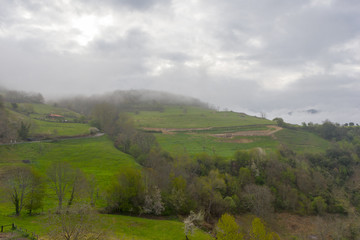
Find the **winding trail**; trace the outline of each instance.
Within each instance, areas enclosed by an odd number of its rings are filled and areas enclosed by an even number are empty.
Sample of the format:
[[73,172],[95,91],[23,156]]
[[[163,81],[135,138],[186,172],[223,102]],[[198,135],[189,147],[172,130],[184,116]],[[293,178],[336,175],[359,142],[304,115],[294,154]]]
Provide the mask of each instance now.
[[283,129],[281,127],[273,125],[269,125],[266,127],[270,128],[268,130],[264,130],[246,131],[242,131],[231,133],[214,134],[211,136],[226,138],[230,138],[238,136],[270,136],[279,131]]
[[[273,125],[272,125],[265,126],[269,129],[265,130],[256,130],[232,132],[215,134],[208,134],[208,135],[216,137],[225,138],[232,138],[238,136],[270,136],[279,131],[283,129],[283,128]],[[173,134],[176,132],[198,131],[205,130],[210,130],[214,128],[215,127],[199,128],[153,128],[145,127],[147,128],[142,128],[143,130],[160,132],[164,134]]]

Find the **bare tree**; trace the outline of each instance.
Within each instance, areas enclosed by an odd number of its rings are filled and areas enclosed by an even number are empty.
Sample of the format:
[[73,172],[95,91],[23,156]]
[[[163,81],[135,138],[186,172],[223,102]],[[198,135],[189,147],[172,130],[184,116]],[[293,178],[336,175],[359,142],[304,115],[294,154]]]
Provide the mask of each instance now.
[[266,218],[268,216],[274,211],[272,204],[274,198],[270,190],[267,186],[260,186],[253,184],[249,184],[251,185],[246,185],[244,189],[245,191],[245,196],[248,203],[250,209],[255,215]]
[[105,239],[105,230],[100,228],[99,217],[95,211],[88,205],[81,204],[79,205],[76,204],[66,209],[58,210],[56,214],[51,215],[49,222],[51,230],[49,234],[50,239],[55,240],[90,240]]
[[33,171],[29,167],[25,166],[15,166],[17,167],[12,167],[6,170],[5,169],[4,178],[3,176],[5,188],[11,201],[14,205],[16,215],[19,216],[25,204],[25,201],[29,194],[29,193],[38,191],[37,186],[38,180],[35,175]]
[[82,172],[78,169],[76,170],[71,167],[69,163],[63,161],[59,161],[53,163],[49,168],[47,172],[48,178],[50,179],[51,185],[55,192],[57,196],[58,200],[58,208],[61,209],[65,200],[65,196],[68,195],[69,197],[68,202],[68,206],[72,205],[75,197],[82,191],[86,189],[86,180]]

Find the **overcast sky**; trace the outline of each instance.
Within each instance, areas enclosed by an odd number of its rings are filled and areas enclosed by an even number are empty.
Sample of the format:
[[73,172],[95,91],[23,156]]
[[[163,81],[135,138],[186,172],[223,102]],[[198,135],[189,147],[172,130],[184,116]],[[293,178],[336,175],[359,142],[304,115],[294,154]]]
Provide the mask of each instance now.
[[[340,122],[360,122],[360,0],[228,0],[101,0],[0,0],[0,85],[13,89],[40,92],[47,98],[79,93],[87,95],[121,89],[154,89],[191,96],[224,108],[251,113],[265,112],[268,118],[279,116],[291,122],[330,120]],[[307,114],[308,109],[320,110],[318,114]]]

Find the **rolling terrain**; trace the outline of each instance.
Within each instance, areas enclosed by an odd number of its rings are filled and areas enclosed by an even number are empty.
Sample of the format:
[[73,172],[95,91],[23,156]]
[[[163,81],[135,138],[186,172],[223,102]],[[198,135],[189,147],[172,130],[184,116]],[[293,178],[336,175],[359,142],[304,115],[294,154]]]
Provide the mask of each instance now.
[[[315,134],[297,127],[291,128],[280,127],[274,121],[233,112],[219,112],[212,109],[191,106],[171,105],[155,111],[132,111],[127,113],[133,120],[135,128],[142,132],[153,134],[161,148],[174,156],[180,156],[184,155],[197,156],[202,153],[223,158],[228,162],[233,161],[235,152],[259,149],[269,154],[278,154],[280,146],[285,146],[298,154],[313,154],[325,152],[329,147],[331,143]],[[28,138],[32,140],[43,139],[39,142],[25,141],[20,144],[6,144],[0,146],[0,172],[10,166],[22,166],[27,165],[33,167],[45,178],[47,170],[52,163],[58,161],[63,161],[80,170],[89,178],[94,178],[97,184],[98,197],[95,204],[96,208],[101,209],[106,206],[106,200],[104,196],[112,184],[115,175],[128,172],[132,169],[141,170],[142,166],[135,157],[121,151],[115,147],[112,139],[107,135],[89,138],[91,126],[85,116],[70,110],[45,104],[27,104],[20,104],[15,108],[8,103],[6,107],[12,121],[21,121],[29,123],[30,128]],[[109,231],[109,239],[184,239],[182,217],[166,216],[152,219],[130,216],[107,214],[101,214],[98,223]],[[46,235],[49,227],[42,224],[48,217],[46,213],[56,207],[56,196],[53,189],[48,185],[44,188],[47,196],[40,214],[33,216],[28,216],[25,212],[15,218],[12,204],[4,198],[0,200],[0,225],[7,224],[13,222],[41,235]],[[285,215],[277,214],[276,221],[269,221],[269,227],[277,230],[284,239],[292,239],[291,225],[286,231],[282,230],[283,216],[290,217]],[[213,239],[210,235],[198,229],[192,239]],[[47,119],[50,114],[62,115],[61,119]],[[250,221],[248,215],[241,215],[239,221]],[[297,228],[307,228],[306,223],[301,224],[293,223]],[[298,234],[305,234],[304,231]]]
[[295,150],[301,152],[312,152],[323,151],[330,145],[327,141],[322,139],[311,133],[299,130],[290,130],[279,127],[272,121],[261,118],[249,116],[243,113],[229,112],[219,112],[209,109],[196,107],[168,106],[162,111],[143,111],[135,113],[131,113],[134,119],[136,127],[145,131],[153,133],[156,137],[162,148],[170,152],[179,154],[184,153],[194,154],[204,152],[211,154],[216,154],[223,157],[231,157],[238,150],[247,150],[260,147],[267,151],[275,151],[280,144],[285,144],[290,146]]

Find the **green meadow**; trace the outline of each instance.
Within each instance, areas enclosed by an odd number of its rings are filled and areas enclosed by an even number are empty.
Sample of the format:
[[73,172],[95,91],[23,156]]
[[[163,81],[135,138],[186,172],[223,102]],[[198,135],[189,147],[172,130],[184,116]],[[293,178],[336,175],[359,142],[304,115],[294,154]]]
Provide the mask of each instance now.
[[253,148],[260,147],[267,151],[275,151],[279,143],[275,141],[271,136],[259,136],[239,137],[235,137],[231,139],[215,137],[203,134],[197,134],[177,133],[175,134],[155,134],[156,137],[160,145],[163,149],[172,153],[178,154],[182,154],[186,153],[192,155],[202,152],[207,153],[211,155],[215,154],[219,156],[228,158],[233,156],[236,151],[241,150],[248,150]]
[[302,152],[313,153],[322,152],[328,148],[329,146],[330,148],[330,142],[312,133],[300,130],[284,129],[280,131],[275,133],[275,136],[276,140],[283,144],[287,145],[288,147],[294,151],[298,152]]
[[89,129],[91,125],[79,123],[71,123],[65,122],[67,123],[56,122],[46,121],[34,119],[31,122],[30,135],[48,135],[53,137],[60,136],[68,136],[85,135],[90,133]]
[[132,157],[116,149],[113,145],[112,141],[106,136],[94,137],[80,139],[62,140],[51,142],[42,142],[26,143],[0,146],[0,166],[19,164],[24,164],[21,160],[30,160],[30,164],[40,171],[45,173],[50,164],[55,161],[64,161],[68,162],[74,167],[81,169],[85,174],[94,174],[100,183],[106,183],[112,175],[120,171],[124,171],[129,168],[139,168],[140,166],[136,163]]
[[[71,164],[71,166],[82,170],[86,176],[90,177],[94,176],[99,188],[99,192],[102,193],[107,189],[111,182],[114,175],[130,168],[140,168],[140,166],[136,163],[132,157],[116,149],[110,139],[106,136],[101,137],[67,140],[60,140],[55,142],[27,143],[0,146],[0,170],[7,166],[20,165],[24,165],[23,160],[29,160],[31,166],[35,167],[44,177],[48,168],[52,162],[59,161],[65,161]],[[56,207],[56,199],[55,194],[51,188],[47,186],[47,199],[45,203],[45,209]],[[13,208],[10,204],[0,205],[0,213],[12,214]],[[105,203],[100,199],[99,205],[103,205]]]
[[254,125],[270,125],[275,123],[269,120],[251,116],[241,113],[237,113],[229,111],[225,112],[221,112],[213,110],[196,107],[190,107],[173,106],[169,107],[165,107],[163,112],[155,111],[141,111],[137,113],[130,113],[134,119],[136,126],[140,127],[163,128],[196,128],[219,127]]
[[64,116],[65,118],[70,120],[76,118],[80,118],[81,114],[75,112],[64,108],[62,108],[47,104],[37,104],[31,103],[33,104],[25,103],[19,103],[18,106],[17,110],[21,112],[25,112],[29,113],[30,117],[33,118],[44,118],[46,115],[51,114],[56,114]]

